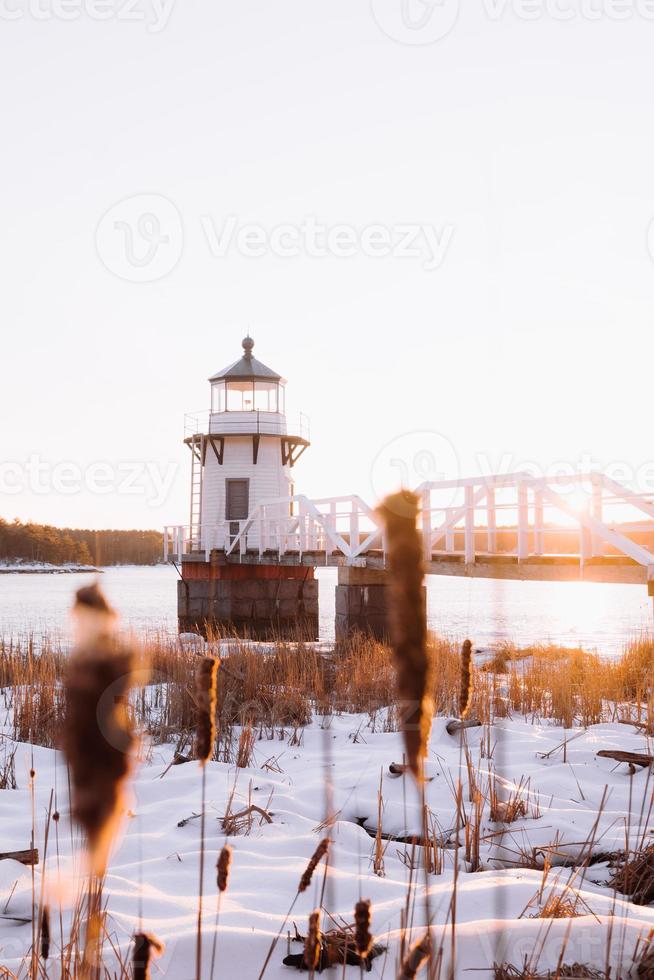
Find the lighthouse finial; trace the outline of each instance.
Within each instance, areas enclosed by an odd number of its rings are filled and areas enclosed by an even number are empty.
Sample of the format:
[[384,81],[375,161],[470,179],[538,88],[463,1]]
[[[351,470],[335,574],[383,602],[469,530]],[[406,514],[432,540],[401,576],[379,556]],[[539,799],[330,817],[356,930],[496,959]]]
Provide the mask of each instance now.
[[252,350],[254,346],[254,340],[250,336],[248,331],[247,335],[242,341],[242,346],[244,350],[244,357],[249,360],[252,356]]

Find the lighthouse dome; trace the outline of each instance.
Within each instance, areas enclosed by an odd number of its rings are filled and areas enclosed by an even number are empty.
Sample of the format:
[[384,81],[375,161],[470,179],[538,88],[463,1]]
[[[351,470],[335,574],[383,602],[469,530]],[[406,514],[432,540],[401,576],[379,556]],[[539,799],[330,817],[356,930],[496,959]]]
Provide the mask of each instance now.
[[209,378],[210,382],[234,379],[273,379],[277,381],[282,381],[282,376],[252,356],[255,341],[248,335],[242,340],[243,354],[239,359]]

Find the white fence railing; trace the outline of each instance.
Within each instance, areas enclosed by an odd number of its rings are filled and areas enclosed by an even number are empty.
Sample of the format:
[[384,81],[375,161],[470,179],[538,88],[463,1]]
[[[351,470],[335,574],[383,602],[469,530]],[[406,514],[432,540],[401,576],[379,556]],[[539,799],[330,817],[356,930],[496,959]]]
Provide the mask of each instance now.
[[236,411],[216,413],[206,410],[201,412],[186,414],[184,418],[184,438],[199,434],[233,434],[288,435],[310,441],[310,420],[303,412],[274,413],[255,410],[251,411]]
[[[654,502],[600,473],[544,479],[523,472],[421,484],[416,490],[421,506],[420,524],[425,560],[431,561],[444,554],[460,555],[468,565],[487,555],[514,555],[519,562],[542,556],[561,556],[561,541],[566,541],[565,555],[577,554],[581,565],[594,558],[621,555],[648,569],[648,577],[654,581],[654,552],[630,536],[643,532],[654,534]],[[259,554],[320,553],[339,556],[347,564],[363,563],[371,550],[385,555],[384,533],[377,512],[356,495],[316,499],[297,495],[260,502],[245,520],[213,523],[194,528],[193,550],[203,552],[207,560],[213,548],[231,555]],[[166,559],[190,553],[190,528],[178,524],[164,529],[164,551]],[[628,521],[629,511],[642,516],[640,521]]]

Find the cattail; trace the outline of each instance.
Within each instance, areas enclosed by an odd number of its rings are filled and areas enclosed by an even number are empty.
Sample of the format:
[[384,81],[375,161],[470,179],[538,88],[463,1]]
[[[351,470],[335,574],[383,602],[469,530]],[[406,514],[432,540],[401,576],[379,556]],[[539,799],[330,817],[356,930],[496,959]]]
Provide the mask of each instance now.
[[216,679],[218,660],[212,657],[206,657],[201,660],[196,676],[197,715],[196,728],[196,742],[197,756],[203,766],[212,754],[215,738],[216,688]]
[[459,704],[459,714],[461,719],[464,719],[468,712],[472,698],[471,668],[472,656],[472,645],[470,640],[466,639],[462,645],[461,658],[461,678]]
[[126,702],[133,680],[133,652],[118,642],[114,632],[116,618],[97,585],[79,590],[74,611],[77,628],[76,644],[66,673],[66,715],[63,736],[63,747],[71,773],[73,814],[86,834],[93,873],[101,875],[105,869],[109,849],[122,808],[124,786],[130,771],[134,740]]
[[133,970],[133,980],[149,980],[150,974],[150,967],[151,961],[154,955],[161,955],[164,950],[164,944],[153,935],[148,933],[139,932],[134,935],[134,947],[132,960]]
[[371,926],[371,904],[370,900],[359,900],[355,906],[354,919],[355,917],[355,934],[354,934],[356,950],[362,958],[366,957],[372,945],[373,938],[370,930]]
[[429,956],[431,949],[431,940],[428,932],[422,939],[413,945],[407,954],[401,966],[400,971],[397,976],[397,980],[413,980]]
[[327,853],[330,841],[329,838],[323,838],[320,842],[302,874],[298,888],[298,894],[306,891],[309,887],[315,870],[318,864]]
[[49,909],[47,905],[42,909],[41,926],[41,957],[45,962],[49,958],[50,948],[50,924]]
[[403,704],[402,724],[408,764],[416,777],[421,775],[421,763],[427,751],[433,706],[430,694],[430,672],[426,641],[426,617],[423,587],[422,550],[416,526],[418,498],[407,490],[386,498],[379,510],[386,532],[391,605],[390,610],[390,623],[395,659],[398,693]]
[[305,967],[311,971],[315,971],[319,964],[321,948],[320,913],[316,910],[310,914],[308,933],[305,942],[303,962]]
[[229,845],[225,845],[222,849],[219,855],[216,866],[217,874],[217,888],[220,893],[226,891],[228,885],[230,870],[232,859],[232,850]]

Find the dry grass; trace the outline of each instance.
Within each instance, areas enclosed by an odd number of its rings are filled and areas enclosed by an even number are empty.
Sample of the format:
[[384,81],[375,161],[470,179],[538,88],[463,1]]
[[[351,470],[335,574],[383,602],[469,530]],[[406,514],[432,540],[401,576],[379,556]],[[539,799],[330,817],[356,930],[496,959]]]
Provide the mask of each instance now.
[[[399,728],[393,657],[388,647],[360,634],[328,654],[309,644],[281,641],[268,647],[264,655],[257,646],[233,639],[220,653],[217,717],[218,733],[213,758],[247,764],[258,738],[298,733],[315,716],[348,713],[367,713],[376,727],[389,732]],[[476,676],[469,714],[487,723],[508,715],[548,719],[569,728],[619,720],[637,724],[647,733],[654,732],[654,639],[646,637],[628,644],[622,657],[612,661],[578,650],[537,645],[521,651],[504,644],[495,658],[474,671]],[[62,681],[68,656],[57,641],[44,636],[38,646],[31,640],[0,642],[0,711],[11,724],[10,736],[18,741],[56,747],[66,714]],[[181,646],[175,636],[154,633],[138,643],[139,668],[149,672],[150,683],[131,700],[136,723],[157,741],[169,741],[194,730],[196,709],[192,678],[200,658],[194,651]],[[431,695],[437,715],[454,717],[458,714],[460,689],[460,654],[457,642],[430,635],[427,648],[431,664]],[[233,729],[251,728],[246,740]],[[0,775],[6,763],[0,752]]]
[[650,844],[622,859],[618,864],[611,880],[611,886],[623,894],[627,895],[635,905],[647,905],[654,900],[654,844]]
[[584,964],[575,963],[571,964],[563,964],[555,970],[543,972],[536,971],[527,966],[517,967],[508,964],[494,965],[494,980],[571,980],[575,978],[587,980],[609,980],[605,971],[594,968]]

